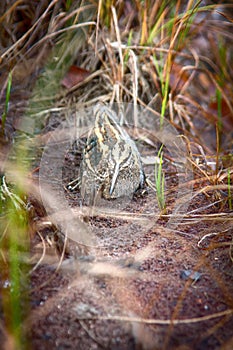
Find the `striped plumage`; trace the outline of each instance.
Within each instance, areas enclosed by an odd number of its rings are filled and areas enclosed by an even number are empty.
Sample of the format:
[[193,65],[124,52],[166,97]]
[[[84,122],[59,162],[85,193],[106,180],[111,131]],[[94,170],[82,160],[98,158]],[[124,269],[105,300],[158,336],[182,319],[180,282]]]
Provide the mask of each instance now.
[[105,106],[97,106],[94,111],[95,117],[95,123],[93,128],[89,133],[83,153],[81,168],[81,193],[83,198],[87,198],[92,202],[97,194],[99,194],[106,199],[112,199],[124,196],[132,195],[136,190],[143,187],[145,180],[142,164],[139,152],[134,141],[130,137],[124,129],[118,123],[116,114],[109,108]]

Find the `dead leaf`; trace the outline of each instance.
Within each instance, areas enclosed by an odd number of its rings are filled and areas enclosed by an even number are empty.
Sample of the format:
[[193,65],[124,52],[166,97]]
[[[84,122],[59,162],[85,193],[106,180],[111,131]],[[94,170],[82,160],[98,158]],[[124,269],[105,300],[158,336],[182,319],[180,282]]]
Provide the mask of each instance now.
[[177,94],[188,80],[190,75],[190,73],[181,69],[184,68],[180,65],[174,62],[170,73],[170,86],[172,90],[177,92]]
[[68,89],[69,89],[86,79],[91,73],[91,72],[85,69],[72,65],[64,77],[61,83],[62,85]]

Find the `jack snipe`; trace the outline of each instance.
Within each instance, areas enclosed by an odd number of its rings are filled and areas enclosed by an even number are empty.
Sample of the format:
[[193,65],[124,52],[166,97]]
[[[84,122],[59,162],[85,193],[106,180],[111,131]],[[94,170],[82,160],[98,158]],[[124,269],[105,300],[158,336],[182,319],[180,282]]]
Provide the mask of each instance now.
[[94,109],[95,119],[95,123],[93,128],[89,133],[83,153],[82,161],[80,169],[81,174],[80,178],[81,192],[83,198],[88,198],[92,202],[97,194],[101,194],[104,199],[112,199],[124,196],[132,195],[136,190],[143,187],[145,182],[145,176],[142,168],[142,164],[139,152],[134,141],[130,137],[124,129],[118,123],[116,114],[109,108],[105,106],[99,105]]

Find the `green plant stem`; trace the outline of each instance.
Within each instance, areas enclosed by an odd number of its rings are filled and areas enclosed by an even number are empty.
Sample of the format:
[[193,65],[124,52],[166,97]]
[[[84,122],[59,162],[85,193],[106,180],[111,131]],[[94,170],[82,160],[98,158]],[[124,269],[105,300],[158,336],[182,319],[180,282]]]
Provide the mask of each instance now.
[[28,225],[28,214],[26,206],[22,199],[24,195],[23,191],[20,187],[16,186],[13,190],[8,187],[4,178],[3,177],[1,188],[1,200],[4,205],[4,218],[1,222],[1,231],[5,233],[0,236],[0,247],[2,254],[5,258],[1,262],[1,277],[5,283],[9,284],[9,286],[2,289],[2,302],[3,314],[5,321],[7,331],[11,336],[14,343],[13,349],[28,349],[28,341],[26,341],[24,332],[22,326],[24,318],[28,315],[28,310],[29,306],[27,290],[28,286],[28,268],[23,261],[23,257],[29,252]]
[[228,171],[228,178],[227,176],[228,182],[228,201],[229,209],[232,210],[232,201],[231,186],[231,174],[229,168]]
[[156,189],[157,199],[159,206],[160,210],[164,210],[165,208],[165,177],[162,168],[163,159],[163,155],[162,151],[163,145],[162,145],[159,150],[158,154],[159,160],[159,164],[155,164],[155,183]]
[[7,85],[6,94],[5,106],[4,111],[2,115],[2,130],[4,133],[5,127],[6,119],[9,107],[10,94],[11,90],[12,82],[12,71],[10,71],[8,77]]

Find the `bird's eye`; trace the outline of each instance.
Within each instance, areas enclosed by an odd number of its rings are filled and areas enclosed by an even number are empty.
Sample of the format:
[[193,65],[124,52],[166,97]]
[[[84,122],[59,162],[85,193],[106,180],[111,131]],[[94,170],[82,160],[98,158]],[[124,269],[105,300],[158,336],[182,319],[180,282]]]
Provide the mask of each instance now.
[[92,137],[88,142],[86,145],[85,150],[85,152],[90,152],[97,144],[97,137]]

